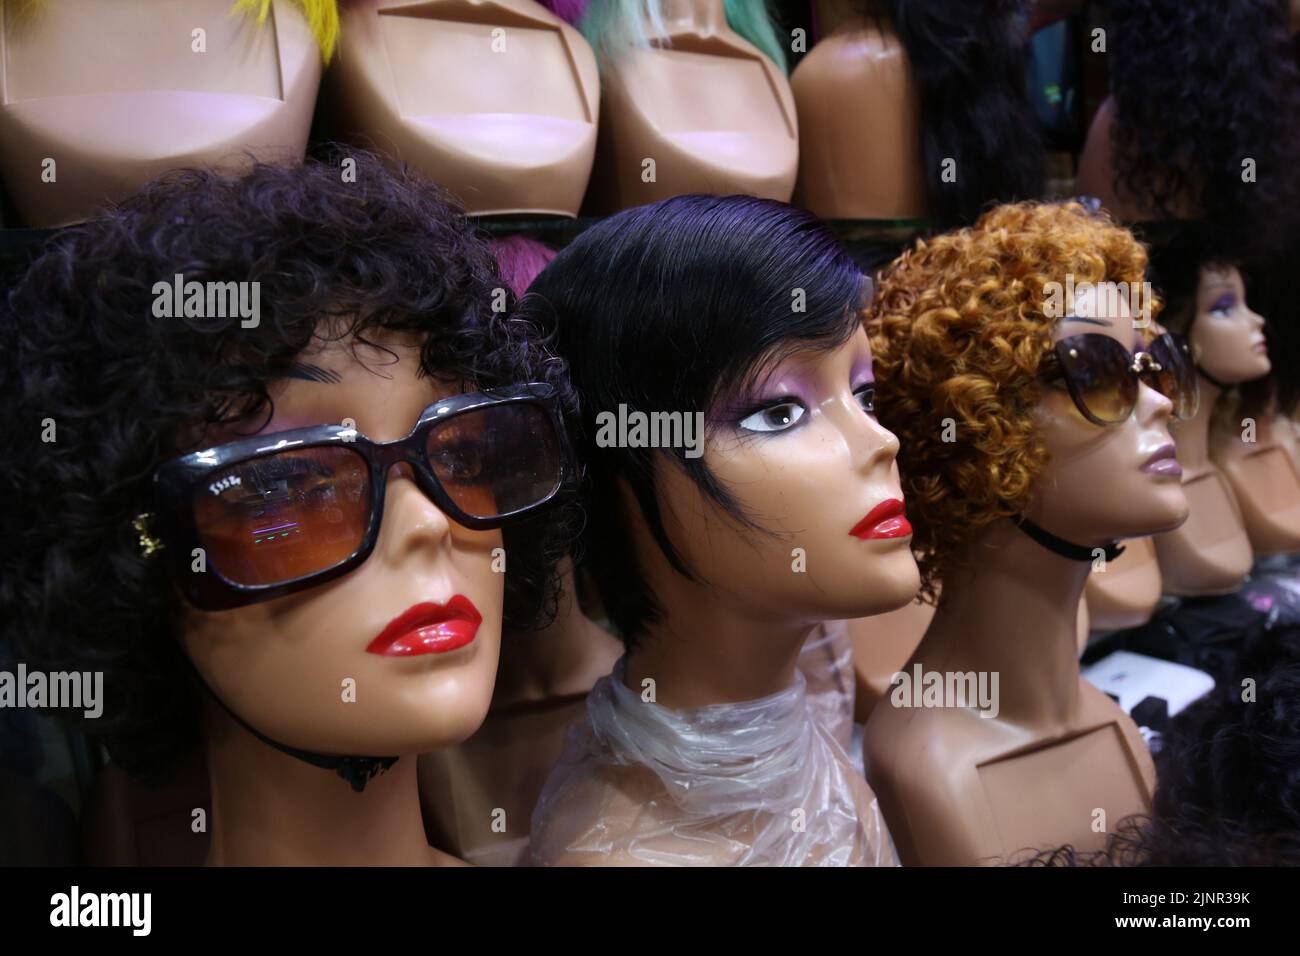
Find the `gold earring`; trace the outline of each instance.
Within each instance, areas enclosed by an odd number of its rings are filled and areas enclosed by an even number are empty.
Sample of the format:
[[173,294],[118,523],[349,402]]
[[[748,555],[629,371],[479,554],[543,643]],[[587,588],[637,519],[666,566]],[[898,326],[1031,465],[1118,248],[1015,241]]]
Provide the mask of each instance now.
[[133,518],[132,525],[138,535],[138,545],[140,556],[144,558],[150,558],[163,548],[163,543],[152,534],[150,527],[154,515],[150,513],[143,513]]

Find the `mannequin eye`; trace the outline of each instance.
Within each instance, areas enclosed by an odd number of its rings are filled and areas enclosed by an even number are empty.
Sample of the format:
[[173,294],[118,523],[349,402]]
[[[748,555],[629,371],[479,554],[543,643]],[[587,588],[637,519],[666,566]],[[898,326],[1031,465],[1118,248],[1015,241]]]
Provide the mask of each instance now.
[[1227,317],[1234,309],[1236,304],[1233,296],[1223,296],[1214,302],[1208,311],[1210,315],[1218,317]]
[[806,410],[802,404],[789,400],[784,400],[752,413],[739,422],[740,427],[751,431],[762,432],[774,432],[786,430],[798,422],[803,416]]
[[874,415],[875,413],[874,399],[875,395],[875,387],[873,383],[862,386],[853,393],[863,410],[869,414]]

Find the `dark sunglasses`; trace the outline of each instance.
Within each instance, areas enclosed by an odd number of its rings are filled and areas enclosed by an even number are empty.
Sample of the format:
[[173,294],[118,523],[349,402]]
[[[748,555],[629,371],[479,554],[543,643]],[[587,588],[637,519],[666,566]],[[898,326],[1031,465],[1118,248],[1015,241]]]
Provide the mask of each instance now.
[[1127,419],[1136,407],[1140,383],[1144,383],[1172,401],[1174,417],[1187,420],[1198,412],[1199,394],[1194,364],[1187,341],[1172,333],[1164,333],[1153,340],[1147,350],[1132,354],[1114,338],[1098,333],[1087,333],[1064,338],[1055,343],[1044,371],[1045,379],[1050,382],[1063,381],[1076,407],[1085,418],[1100,426],[1119,424]]
[[[428,407],[406,438],[380,443],[341,425],[322,425],[244,439],[168,460],[152,476],[159,538],[152,537],[153,514],[135,519],[143,555],[166,546],[170,565],[186,598],[205,611],[232,608],[277,598],[336,578],[366,561],[378,538],[389,470],[397,463],[409,463],[420,488],[450,519],[472,530],[496,529],[551,504],[575,472],[554,389],[546,384],[530,384],[446,398]],[[206,567],[196,571],[195,548],[202,548]]]

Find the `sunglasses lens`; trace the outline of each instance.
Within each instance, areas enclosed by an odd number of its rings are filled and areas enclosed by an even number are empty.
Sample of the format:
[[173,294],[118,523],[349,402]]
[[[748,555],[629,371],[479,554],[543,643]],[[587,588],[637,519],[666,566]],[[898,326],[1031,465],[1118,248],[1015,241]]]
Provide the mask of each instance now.
[[558,490],[562,476],[561,443],[551,418],[542,406],[527,402],[514,402],[461,413],[432,428],[426,442],[431,469],[455,504],[474,518],[495,518],[544,502]]
[[355,451],[340,447],[318,447],[266,456],[238,463],[216,472],[195,492],[194,511],[199,537],[209,568],[236,585],[255,586],[278,584],[327,569],[347,559],[361,544],[368,524],[370,507],[370,480],[367,462]]
[[1105,335],[1086,334],[1064,338],[1056,345],[1056,352],[1066,377],[1078,399],[1095,419],[1108,424],[1123,422],[1133,412],[1137,400],[1138,380],[1129,370],[1131,356],[1118,341]]
[[1185,420],[1195,416],[1199,403],[1199,393],[1194,365],[1187,342],[1179,337],[1166,333],[1156,338],[1150,348],[1151,357],[1161,366],[1161,371],[1154,374],[1152,381],[1154,387],[1172,401],[1174,417]]

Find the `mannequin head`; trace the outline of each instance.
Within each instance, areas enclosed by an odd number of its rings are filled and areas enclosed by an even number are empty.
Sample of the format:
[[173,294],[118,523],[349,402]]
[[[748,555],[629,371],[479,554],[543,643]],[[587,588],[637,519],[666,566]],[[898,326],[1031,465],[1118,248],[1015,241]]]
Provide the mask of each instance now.
[[868,322],[880,382],[880,420],[900,435],[900,465],[927,592],[953,571],[969,564],[969,551],[984,530],[1000,518],[1023,515],[1058,537],[1089,547],[1174,528],[1186,518],[1187,505],[1175,467],[1149,468],[1151,455],[1172,447],[1167,427],[1173,409],[1170,400],[1142,381],[1131,413],[1117,424],[1099,425],[1085,417],[1068,391],[1050,375],[1054,343],[1065,337],[1086,334],[1106,336],[1132,354],[1145,349],[1152,332],[1134,327],[1135,317],[1123,297],[1095,298],[1095,291],[1081,291],[1070,314],[1056,319],[1047,304],[1051,283],[1143,282],[1146,254],[1129,233],[1078,205],[1024,203],[995,207],[971,227],[919,242],[884,273]]
[[[1149,218],[1195,216],[1208,220],[1238,256],[1252,244],[1265,251],[1296,219],[1296,193],[1291,172],[1300,158],[1300,130],[1286,119],[1300,111],[1300,76],[1290,45],[1289,0],[1249,0],[1225,5],[1212,0],[1148,0],[1111,5],[1110,79],[1116,114],[1111,136],[1115,187],[1147,209]],[[1244,159],[1252,159],[1254,176],[1246,177]],[[1190,64],[1186,69],[1170,70],[1169,63]]]
[[[56,423],[57,441],[43,445],[23,428],[5,426],[9,497],[32,519],[6,530],[17,545],[4,558],[4,631],[29,659],[60,669],[105,671],[105,715],[87,730],[106,734],[114,758],[129,770],[165,769],[196,737],[199,704],[211,705],[194,673],[220,703],[261,734],[290,747],[326,754],[402,755],[449,745],[473,733],[490,704],[502,619],[525,628],[540,611],[562,511],[546,511],[518,525],[470,530],[435,505],[407,461],[385,472],[374,550],[353,568],[287,593],[223,610],[202,609],[170,566],[177,549],[157,525],[144,528],[164,539],[160,554],[144,555],[132,523],[140,513],[161,512],[151,477],[175,456],[320,424],[352,428],[373,443],[405,438],[424,412],[447,397],[534,381],[555,384],[564,400],[563,371],[530,327],[488,310],[498,278],[488,249],[441,190],[352,150],[357,179],[343,183],[335,160],[294,169],[258,166],[239,180],[186,170],[159,180],[106,216],[59,233],[1,304],[7,381],[17,382],[18,405]],[[204,523],[206,572],[228,573],[226,548],[258,567],[260,548],[279,547],[252,519],[298,507],[283,533],[325,546],[365,480],[303,448],[206,494],[206,485],[185,501],[194,514],[217,506],[217,520]],[[481,617],[468,642],[447,652],[398,655],[378,635],[415,604],[446,604],[456,594],[468,599]],[[180,273],[186,281],[259,283],[260,321],[160,314],[157,284]],[[483,430],[454,435],[486,469],[500,452]],[[493,548],[509,551],[509,575],[499,575]],[[355,682],[355,702],[342,703],[346,679]]]
[[[877,504],[900,497],[893,461],[898,444],[871,414],[872,355],[858,319],[870,287],[832,234],[811,215],[775,201],[744,197],[683,196],[619,213],[586,230],[539,275],[521,305],[523,313],[557,326],[559,350],[571,367],[582,407],[577,439],[587,466],[585,554],[611,618],[629,643],[635,643],[662,610],[652,582],[675,575],[705,584],[710,599],[766,618],[803,624],[876,613],[902,605],[916,593],[916,570],[898,521],[896,537],[856,538],[851,532]],[[630,414],[675,413],[703,423],[703,437],[695,447],[649,448],[611,441],[600,427],[623,407]],[[796,548],[807,556],[807,573],[791,573]]]
[[1264,335],[1265,319],[1249,307],[1243,275],[1236,261],[1207,241],[1208,229],[1189,225],[1153,249],[1151,272],[1166,306],[1162,318],[1163,325],[1185,336],[1191,344],[1194,359],[1211,381],[1234,387],[1266,376],[1272,370]]

